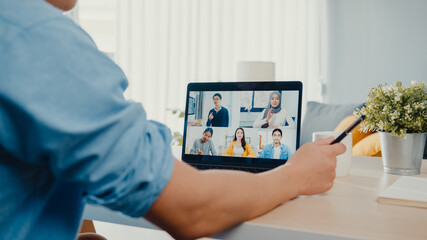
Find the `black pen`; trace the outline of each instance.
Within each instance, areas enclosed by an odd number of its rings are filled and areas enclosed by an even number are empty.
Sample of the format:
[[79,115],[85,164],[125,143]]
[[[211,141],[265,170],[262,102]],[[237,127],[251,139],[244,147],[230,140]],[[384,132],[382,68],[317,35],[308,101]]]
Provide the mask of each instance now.
[[362,115],[355,121],[343,132],[332,142],[331,141],[331,145],[337,143],[338,143],[345,138],[348,134],[349,133],[359,124],[365,119],[365,115]]

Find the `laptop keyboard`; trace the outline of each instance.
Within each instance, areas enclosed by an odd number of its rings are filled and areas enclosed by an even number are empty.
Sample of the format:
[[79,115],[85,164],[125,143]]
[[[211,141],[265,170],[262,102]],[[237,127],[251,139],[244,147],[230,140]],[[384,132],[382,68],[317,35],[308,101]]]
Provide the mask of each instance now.
[[271,170],[267,168],[263,168],[245,167],[232,166],[224,165],[216,165],[190,164],[194,167],[200,170],[219,169],[231,170],[244,171],[248,172],[257,173],[264,172],[269,170]]

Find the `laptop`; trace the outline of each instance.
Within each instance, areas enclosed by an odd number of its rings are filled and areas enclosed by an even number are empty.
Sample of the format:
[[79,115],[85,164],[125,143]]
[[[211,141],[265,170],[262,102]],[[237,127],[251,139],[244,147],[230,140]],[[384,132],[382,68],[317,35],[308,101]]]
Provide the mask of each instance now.
[[280,82],[282,81],[264,82],[232,82],[210,83],[189,83],[187,89],[182,152],[182,160],[198,169],[229,169],[253,172],[261,172],[269,170],[286,163],[290,156],[298,149],[300,140],[302,89],[302,83],[295,81]]

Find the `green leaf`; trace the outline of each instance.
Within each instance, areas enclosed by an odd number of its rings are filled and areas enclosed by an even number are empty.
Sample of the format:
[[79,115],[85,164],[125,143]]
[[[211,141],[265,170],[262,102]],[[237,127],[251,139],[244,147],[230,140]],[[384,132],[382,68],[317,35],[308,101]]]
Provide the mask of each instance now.
[[370,130],[379,130],[389,132],[393,135],[402,136],[406,133],[416,133],[427,132],[427,88],[425,82],[412,82],[412,85],[405,88],[401,82],[396,82],[393,86],[385,84],[370,89],[368,95],[365,105],[362,109],[357,109],[354,113],[355,116],[366,115],[366,119],[361,125],[361,129],[365,131]]

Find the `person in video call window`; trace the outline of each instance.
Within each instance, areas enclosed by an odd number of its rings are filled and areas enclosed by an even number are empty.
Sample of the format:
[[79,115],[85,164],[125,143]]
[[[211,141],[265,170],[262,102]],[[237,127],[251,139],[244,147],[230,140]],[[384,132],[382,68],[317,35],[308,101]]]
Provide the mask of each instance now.
[[221,106],[222,97],[220,93],[215,93],[213,96],[213,100],[215,107],[210,110],[208,114],[208,117],[207,126],[218,127],[228,127],[229,125],[229,115],[228,111],[225,107]]
[[203,133],[202,138],[198,139],[195,140],[192,147],[190,151],[190,154],[207,155],[211,154],[212,155],[217,155],[217,150],[216,152],[215,147],[212,141],[210,140],[213,135],[213,129],[211,128],[206,128]]
[[248,157],[256,158],[256,154],[250,145],[246,143],[245,138],[245,134],[243,128],[237,128],[234,135],[234,141],[229,144],[227,148],[223,153],[222,155],[225,156]]
[[258,155],[259,158],[276,159],[286,160],[287,159],[292,155],[292,153],[289,147],[281,142],[282,136],[282,130],[280,129],[274,129],[272,133],[273,143],[271,144],[267,144],[263,149],[259,156]]
[[277,91],[271,93],[269,98],[270,100],[266,108],[262,112],[259,116],[254,122],[253,127],[256,128],[277,128],[280,126],[284,126],[286,121],[290,127],[295,127],[295,123],[291,116],[288,112],[281,108],[281,93]]

